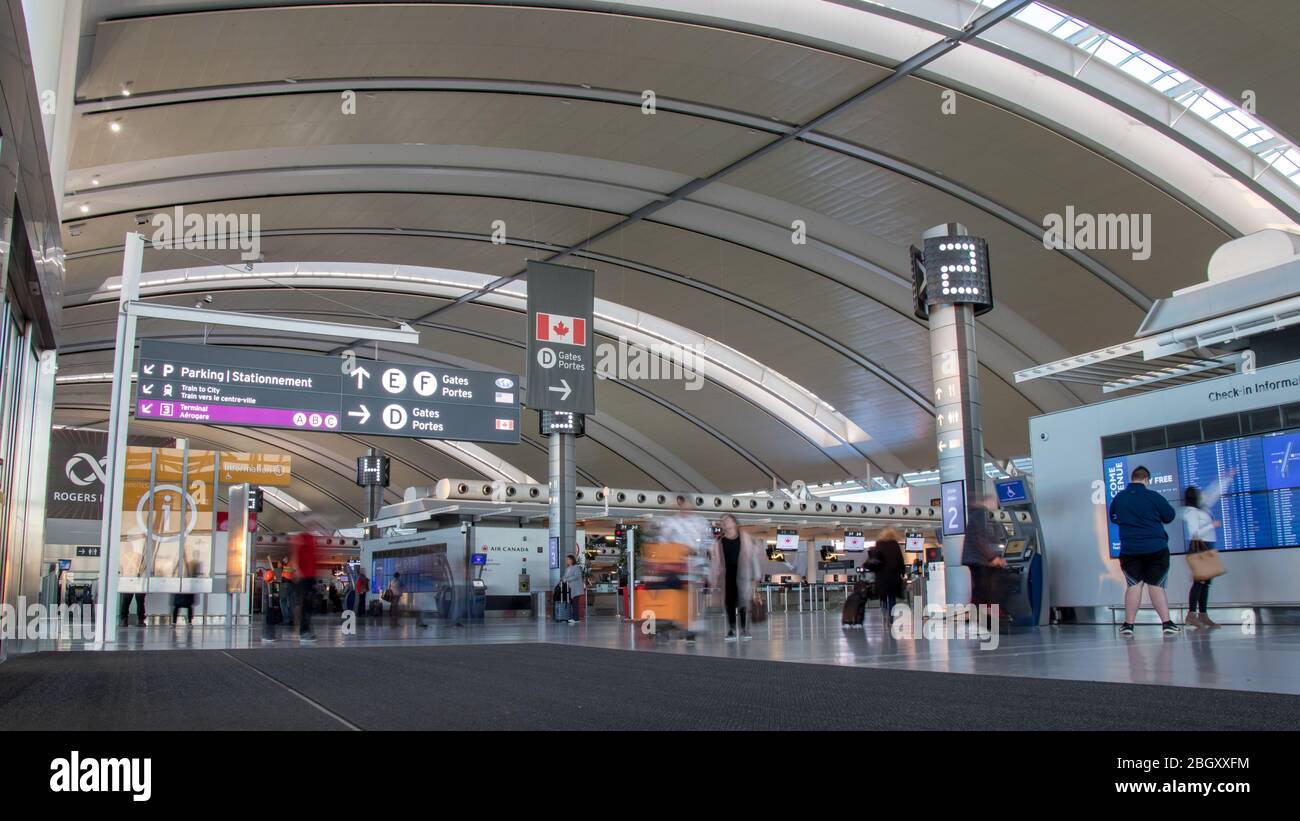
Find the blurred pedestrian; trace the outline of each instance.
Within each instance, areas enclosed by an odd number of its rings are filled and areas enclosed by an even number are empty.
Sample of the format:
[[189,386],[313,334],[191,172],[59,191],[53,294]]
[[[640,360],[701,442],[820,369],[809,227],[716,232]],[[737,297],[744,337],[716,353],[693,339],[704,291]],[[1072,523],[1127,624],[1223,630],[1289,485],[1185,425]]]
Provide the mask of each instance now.
[[356,585],[356,612],[358,619],[366,614],[367,596],[369,592],[370,584],[370,580],[363,570],[358,569]]
[[297,572],[297,590],[299,602],[299,636],[301,641],[313,642],[317,639],[311,628],[311,616],[313,592],[316,582],[319,558],[318,540],[314,533],[299,532],[292,535],[290,542],[293,564]]
[[[991,515],[992,510],[997,506],[996,497],[991,496],[980,499],[973,503],[969,511],[961,563],[969,569],[971,580],[971,594],[970,603],[977,606],[986,605],[989,616],[987,630],[994,631],[1001,613],[995,613],[994,607],[1000,609],[1003,604],[1003,573],[1008,565],[996,547],[997,540]],[[985,626],[980,618],[981,630]]]
[[[762,562],[765,551],[754,538],[740,530],[737,520],[732,514],[725,514],[721,520],[722,533],[714,542],[711,558],[710,582],[722,585],[724,592],[724,605],[728,626],[725,641],[748,640],[752,638],[747,626],[747,613],[750,603],[756,595],[757,586],[762,577]],[[739,637],[736,632],[737,620],[741,631]]]
[[383,595],[384,599],[389,602],[389,621],[391,626],[396,627],[399,623],[399,610],[403,589],[400,572],[394,572],[388,586]]
[[280,576],[279,593],[282,623],[288,626],[294,626],[294,609],[296,601],[295,588],[295,577],[287,559],[280,564]]
[[[1191,555],[1205,551],[1217,549],[1217,530],[1223,523],[1214,519],[1211,510],[1220,497],[1222,488],[1233,480],[1237,471],[1233,467],[1222,480],[1213,484],[1203,493],[1196,486],[1189,486],[1185,491],[1183,517],[1185,534],[1189,541],[1188,547],[1189,565]],[[1215,629],[1221,626],[1211,620],[1207,613],[1209,589],[1212,578],[1196,579],[1194,575],[1189,594],[1189,604],[1184,623],[1194,627]]]
[[[695,512],[690,499],[680,495],[677,499],[677,513],[662,522],[659,529],[661,542],[683,544],[687,553],[687,574],[684,582],[689,586],[702,584],[710,568],[712,536],[707,522]],[[688,592],[688,628],[684,637],[686,641],[694,641],[697,633],[704,631],[705,622],[694,601],[695,597]]]
[[894,607],[903,590],[906,567],[898,533],[891,528],[885,528],[877,537],[865,563],[874,573],[876,592],[880,597],[883,611],[884,623],[887,627],[892,624]]

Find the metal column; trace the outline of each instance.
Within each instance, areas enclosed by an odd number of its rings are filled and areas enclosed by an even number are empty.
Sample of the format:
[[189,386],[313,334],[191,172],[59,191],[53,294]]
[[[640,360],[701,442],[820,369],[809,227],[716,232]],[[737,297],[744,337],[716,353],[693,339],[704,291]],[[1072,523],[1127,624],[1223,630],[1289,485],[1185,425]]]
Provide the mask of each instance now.
[[117,580],[119,573],[118,555],[120,548],[128,423],[130,415],[131,377],[135,350],[136,318],[128,313],[128,304],[138,298],[143,259],[144,239],[140,233],[129,233],[125,238],[114,357],[114,373],[107,441],[108,447],[105,474],[104,512],[102,521],[100,571],[96,589],[97,627],[96,644],[101,644],[107,631],[116,629],[118,614]]
[[551,576],[551,587],[558,583],[565,565],[565,556],[575,550],[576,534],[576,434],[552,432],[549,436],[549,537],[558,539],[558,575]]
[[[975,334],[974,307],[969,304],[932,304],[929,309],[929,318],[932,371],[936,402],[936,428],[939,454],[938,461],[941,482],[964,481],[967,511],[983,499],[985,492],[984,481],[982,419]],[[944,537],[943,544],[946,601],[942,604],[969,602],[971,591],[969,571],[962,565],[964,535]],[[955,223],[932,228],[924,237],[966,234],[966,228]]]

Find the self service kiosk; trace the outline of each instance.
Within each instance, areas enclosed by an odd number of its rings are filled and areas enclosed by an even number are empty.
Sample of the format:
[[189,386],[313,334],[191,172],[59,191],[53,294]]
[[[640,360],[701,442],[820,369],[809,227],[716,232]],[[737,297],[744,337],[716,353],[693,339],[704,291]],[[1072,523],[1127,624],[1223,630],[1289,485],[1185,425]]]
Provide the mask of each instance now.
[[1020,476],[996,481],[996,486],[1000,507],[1012,513],[1029,512],[1030,521],[1026,522],[1013,515],[1011,522],[1007,523],[1007,535],[1002,553],[1010,578],[1005,604],[1011,623],[1016,626],[1035,626],[1043,623],[1045,612],[1044,601],[1045,575],[1040,523],[1027,477]]

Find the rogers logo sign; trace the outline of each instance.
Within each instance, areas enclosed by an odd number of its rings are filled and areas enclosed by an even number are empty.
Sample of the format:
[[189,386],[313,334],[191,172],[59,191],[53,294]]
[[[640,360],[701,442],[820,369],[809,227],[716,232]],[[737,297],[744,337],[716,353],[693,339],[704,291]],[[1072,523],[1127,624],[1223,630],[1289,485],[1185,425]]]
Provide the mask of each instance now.
[[[79,452],[69,459],[65,466],[65,474],[70,482],[80,487],[84,487],[97,482],[102,485],[106,480],[106,468],[107,456],[97,459],[91,453]],[[89,471],[89,476],[85,475]]]

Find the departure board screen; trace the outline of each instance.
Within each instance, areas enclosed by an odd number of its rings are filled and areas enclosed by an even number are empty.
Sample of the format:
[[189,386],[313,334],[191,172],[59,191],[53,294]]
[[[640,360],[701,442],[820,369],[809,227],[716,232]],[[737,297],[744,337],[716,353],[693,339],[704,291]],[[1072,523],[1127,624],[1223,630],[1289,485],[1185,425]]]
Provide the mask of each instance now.
[[[1207,499],[1214,498],[1209,510],[1216,523],[1216,547],[1221,550],[1242,550],[1300,546],[1300,431],[1285,431],[1107,458],[1102,462],[1107,504],[1126,487],[1132,470],[1142,464],[1153,475],[1147,486],[1165,497],[1180,515],[1168,527],[1171,552],[1186,553],[1190,538],[1183,525],[1183,501],[1185,489],[1196,486]],[[1111,556],[1119,556],[1119,527],[1109,524]]]

